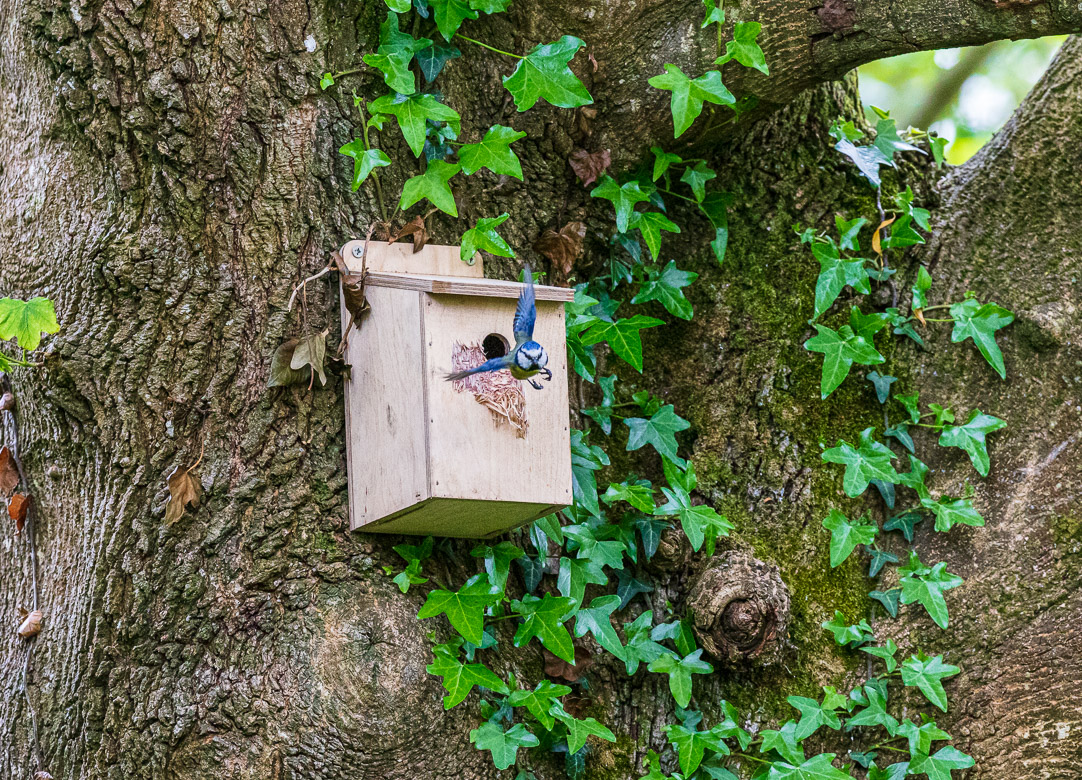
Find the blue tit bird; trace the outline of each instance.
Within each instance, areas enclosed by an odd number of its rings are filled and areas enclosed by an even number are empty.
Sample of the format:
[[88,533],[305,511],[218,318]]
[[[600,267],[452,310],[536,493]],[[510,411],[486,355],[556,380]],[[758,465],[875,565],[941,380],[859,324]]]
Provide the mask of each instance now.
[[533,277],[530,268],[526,266],[526,282],[518,298],[513,326],[515,346],[508,354],[491,359],[476,367],[446,375],[448,381],[459,380],[474,374],[508,369],[514,378],[528,381],[530,385],[536,389],[543,389],[542,385],[531,378],[539,374],[550,382],[553,373],[547,368],[548,356],[544,348],[532,338],[536,319],[536,307]]

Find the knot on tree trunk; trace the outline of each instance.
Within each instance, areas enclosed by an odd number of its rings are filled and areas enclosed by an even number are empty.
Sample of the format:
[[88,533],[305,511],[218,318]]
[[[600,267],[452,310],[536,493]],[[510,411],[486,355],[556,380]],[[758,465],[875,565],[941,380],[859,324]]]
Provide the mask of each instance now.
[[694,631],[703,649],[715,658],[732,663],[752,660],[760,664],[769,664],[776,660],[788,627],[790,608],[789,594],[777,568],[738,551],[730,551],[716,557],[691,585],[688,601]]

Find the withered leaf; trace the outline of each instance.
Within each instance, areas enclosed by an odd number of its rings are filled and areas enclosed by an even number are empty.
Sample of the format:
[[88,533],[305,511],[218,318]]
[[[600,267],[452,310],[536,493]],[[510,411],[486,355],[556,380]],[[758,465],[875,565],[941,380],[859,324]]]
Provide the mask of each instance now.
[[47,771],[43,770],[39,770],[33,775],[33,780],[53,780],[53,776]]
[[892,217],[881,222],[874,232],[872,239],[872,246],[873,250],[876,254],[881,256],[883,254],[881,244],[881,231],[890,226],[895,221],[896,217]]
[[21,532],[25,523],[31,498],[28,494],[15,493],[9,500],[7,506],[7,510],[11,519],[15,521],[16,527],[16,533]]
[[25,614],[17,630],[18,636],[22,638],[28,638],[36,635],[40,633],[43,614],[41,610],[35,610]]
[[428,234],[423,216],[418,215],[404,225],[395,235],[391,243],[396,242],[407,236],[412,236],[414,253],[418,252],[426,245],[428,238]]
[[324,371],[327,330],[302,338],[297,344],[289,364],[291,369],[295,370],[307,367],[319,377],[322,387],[328,383]]
[[279,346],[272,357],[268,387],[286,386],[307,383],[310,377],[310,372],[301,370],[295,370],[290,367],[299,339],[293,338],[286,341]]
[[342,276],[342,287],[344,304],[347,310],[355,320],[359,320],[364,312],[368,310],[369,306],[364,294],[364,287],[361,274]]
[[544,669],[546,675],[552,677],[572,682],[576,681],[583,677],[594,662],[592,655],[583,647],[575,644],[574,655],[575,665],[570,664],[543,648],[542,652],[545,664]]
[[608,169],[611,164],[611,154],[609,149],[604,149],[592,152],[580,148],[574,150],[569,158],[569,164],[577,176],[581,179],[584,186],[590,186]]
[[556,276],[564,280],[570,275],[575,261],[581,255],[583,242],[586,234],[586,224],[576,221],[565,224],[558,232],[547,229],[535,243],[535,249],[553,262]]
[[6,497],[11,496],[20,481],[20,479],[14,456],[8,447],[4,446],[0,451],[0,494]]
[[4,394],[0,397],[0,411],[9,411],[13,409],[15,405],[15,397],[10,391],[2,393]]
[[182,517],[186,506],[197,506],[202,492],[201,485],[191,472],[178,466],[167,479],[167,485],[170,495],[166,503],[165,523],[170,526]]

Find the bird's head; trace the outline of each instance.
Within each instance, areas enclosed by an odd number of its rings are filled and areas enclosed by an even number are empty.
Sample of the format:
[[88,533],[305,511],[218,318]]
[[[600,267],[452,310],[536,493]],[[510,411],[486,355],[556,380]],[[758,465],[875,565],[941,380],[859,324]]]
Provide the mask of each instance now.
[[548,361],[548,355],[544,348],[536,342],[531,340],[524,343],[517,351],[515,355],[515,361],[518,367],[525,371],[538,371],[546,366]]

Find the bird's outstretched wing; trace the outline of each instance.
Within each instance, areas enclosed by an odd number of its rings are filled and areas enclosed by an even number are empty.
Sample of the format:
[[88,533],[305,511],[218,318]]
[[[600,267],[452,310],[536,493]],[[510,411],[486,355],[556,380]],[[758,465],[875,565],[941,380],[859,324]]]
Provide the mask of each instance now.
[[460,380],[472,375],[480,373],[497,371],[508,367],[511,363],[511,355],[507,355],[493,358],[478,366],[461,371],[450,373],[445,375],[445,380],[452,381]]
[[536,306],[532,272],[528,264],[525,268],[526,282],[518,299],[514,320],[513,329],[516,343],[520,344],[532,338],[536,319]]

